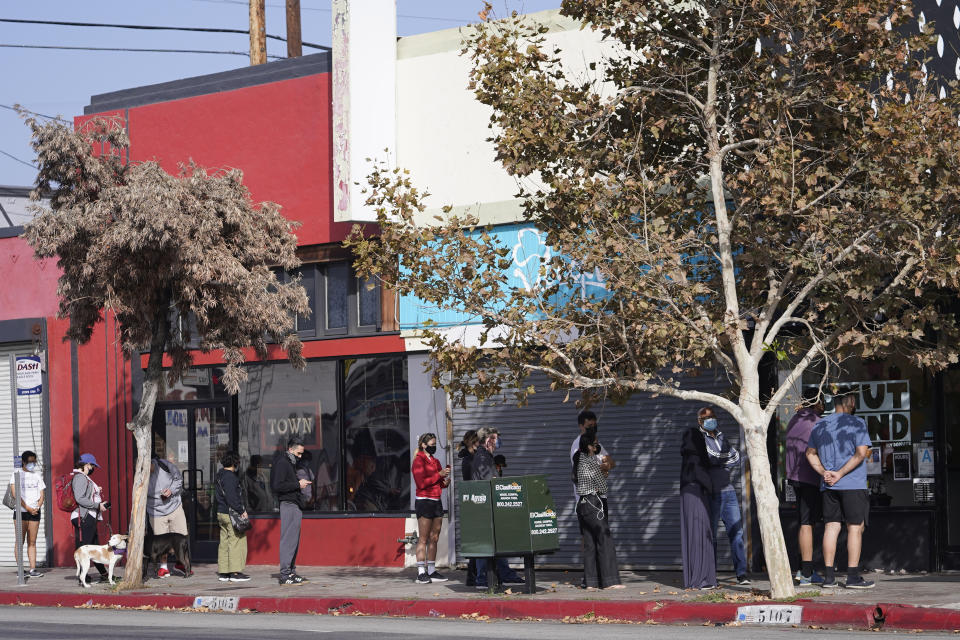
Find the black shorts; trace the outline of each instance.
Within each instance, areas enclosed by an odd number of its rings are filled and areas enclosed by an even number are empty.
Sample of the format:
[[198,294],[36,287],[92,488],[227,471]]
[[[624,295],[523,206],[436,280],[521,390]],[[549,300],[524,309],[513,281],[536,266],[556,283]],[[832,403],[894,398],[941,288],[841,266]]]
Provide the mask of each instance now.
[[418,498],[415,501],[415,510],[417,518],[427,518],[431,519],[443,517],[443,509],[442,502],[438,500],[434,500]]
[[791,481],[790,484],[793,487],[797,502],[799,525],[815,525],[823,519],[823,505],[821,492],[818,486],[800,482],[795,482]]
[[[41,519],[41,512],[38,508],[38,512],[35,514],[31,514],[28,512],[22,512],[22,521],[26,522],[30,521],[34,521],[39,522]],[[16,514],[15,511],[12,515],[14,520],[16,520]]]
[[868,490],[828,490],[822,492],[824,522],[842,522],[855,525],[868,523],[869,508],[870,504]]

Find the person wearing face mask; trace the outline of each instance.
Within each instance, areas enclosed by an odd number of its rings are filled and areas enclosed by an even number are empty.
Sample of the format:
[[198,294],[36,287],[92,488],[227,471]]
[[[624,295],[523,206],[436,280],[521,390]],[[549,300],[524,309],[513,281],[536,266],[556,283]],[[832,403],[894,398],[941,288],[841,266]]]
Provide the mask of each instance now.
[[683,586],[687,589],[713,589],[717,587],[715,549],[710,517],[710,498],[712,491],[712,480],[708,470],[709,459],[701,428],[697,426],[686,429],[683,433],[681,447],[680,503],[681,515],[681,544],[683,571]]
[[585,588],[589,590],[623,588],[619,576],[615,546],[611,535],[607,509],[607,477],[598,459],[603,447],[597,442],[595,430],[588,430],[581,436],[578,451],[574,454],[572,479],[576,487],[578,497],[576,511],[583,538]]
[[[23,539],[27,544],[27,554],[30,568],[27,577],[43,577],[43,573],[36,568],[36,543],[41,516],[41,508],[44,502],[44,496],[45,484],[37,462],[37,455],[31,451],[24,451],[21,455],[20,485],[18,494],[20,501],[20,510],[22,514]],[[17,473],[13,473],[10,480],[10,488],[12,492]],[[14,526],[16,519],[16,515],[14,511]]]
[[737,583],[741,585],[749,585],[743,529],[743,521],[736,490],[731,480],[731,471],[739,467],[741,459],[738,449],[731,445],[720,430],[718,420],[712,408],[704,407],[698,411],[698,420],[707,455],[708,471],[711,478],[711,494],[710,498],[711,528],[715,550],[719,543],[717,538],[719,521],[723,520],[731,548]]
[[418,449],[411,466],[411,471],[416,485],[415,500],[415,509],[418,525],[418,538],[416,553],[418,575],[415,581],[419,584],[429,584],[433,582],[443,582],[448,579],[436,571],[435,563],[438,543],[443,521],[443,509],[441,498],[443,489],[449,485],[450,467],[444,467],[435,456],[437,449],[437,439],[434,433],[423,433],[418,440]]
[[[109,502],[102,501],[102,489],[91,478],[95,471],[100,468],[94,455],[90,453],[84,453],[78,458],[71,481],[73,495],[78,507],[71,513],[71,520],[74,527],[76,548],[86,545],[99,545],[98,522],[103,520],[103,514],[109,506]],[[109,581],[107,569],[102,563],[93,563],[100,574],[100,582],[104,583]]]
[[281,530],[279,548],[279,559],[280,569],[279,584],[284,585],[295,585],[304,583],[308,580],[295,572],[295,562],[299,546],[303,507],[305,502],[302,490],[312,483],[308,480],[297,477],[297,465],[304,451],[304,441],[298,436],[292,436],[288,441],[286,450],[277,452],[273,460],[270,475],[270,484],[273,494],[278,498],[281,522]]

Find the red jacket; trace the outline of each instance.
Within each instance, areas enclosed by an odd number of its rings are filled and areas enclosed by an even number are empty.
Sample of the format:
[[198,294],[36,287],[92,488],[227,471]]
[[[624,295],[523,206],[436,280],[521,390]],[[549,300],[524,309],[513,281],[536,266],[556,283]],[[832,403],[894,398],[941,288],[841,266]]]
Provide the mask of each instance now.
[[444,479],[441,473],[443,468],[439,460],[427,454],[423,450],[419,450],[414,459],[411,470],[413,475],[416,487],[415,498],[427,498],[439,500],[444,486]]

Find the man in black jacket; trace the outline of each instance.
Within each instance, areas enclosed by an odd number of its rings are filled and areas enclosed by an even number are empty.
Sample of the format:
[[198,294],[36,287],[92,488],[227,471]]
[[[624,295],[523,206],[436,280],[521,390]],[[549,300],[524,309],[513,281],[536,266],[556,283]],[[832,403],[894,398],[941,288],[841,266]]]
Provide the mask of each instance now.
[[304,451],[303,440],[298,436],[293,436],[289,439],[286,451],[278,453],[274,458],[270,476],[271,491],[278,497],[281,521],[281,532],[279,548],[280,574],[279,584],[301,584],[307,580],[295,573],[295,561],[299,545],[303,503],[302,489],[309,485],[311,481],[297,478],[296,465]]

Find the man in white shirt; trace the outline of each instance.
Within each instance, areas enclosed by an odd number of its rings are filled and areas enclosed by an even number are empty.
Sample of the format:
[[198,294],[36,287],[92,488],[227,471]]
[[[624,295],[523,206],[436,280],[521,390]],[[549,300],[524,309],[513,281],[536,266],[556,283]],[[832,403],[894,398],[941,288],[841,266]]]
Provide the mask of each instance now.
[[[37,455],[31,451],[24,451],[21,456],[22,467],[19,473],[20,478],[19,495],[20,506],[23,528],[23,539],[27,544],[27,553],[30,567],[27,577],[41,577],[45,575],[36,568],[36,543],[41,516],[41,508],[44,502],[45,483],[37,461]],[[15,470],[9,481],[10,490],[13,492],[17,474]]]
[[[588,430],[597,431],[597,418],[594,412],[587,410],[583,410],[578,416],[578,425],[580,433],[576,437],[571,445],[570,454],[570,461],[572,466],[575,453],[579,450],[580,437]],[[607,473],[617,465],[610,455],[607,454],[607,450],[601,448],[602,453],[598,454],[597,458],[601,465],[602,470]],[[575,500],[579,499],[574,485],[574,492]]]

